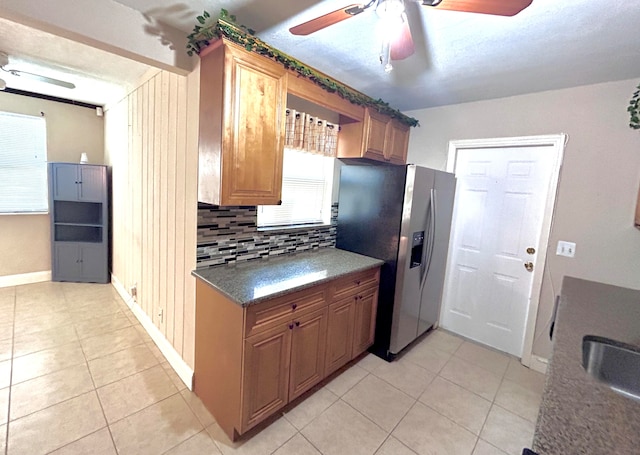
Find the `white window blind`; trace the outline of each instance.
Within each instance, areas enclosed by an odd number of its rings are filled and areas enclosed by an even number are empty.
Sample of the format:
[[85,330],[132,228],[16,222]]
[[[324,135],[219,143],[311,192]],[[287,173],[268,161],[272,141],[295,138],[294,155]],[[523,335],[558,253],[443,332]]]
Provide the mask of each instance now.
[[0,112],[0,213],[19,213],[44,212],[48,211],[47,188],[46,145],[46,125],[45,118],[4,112]]
[[258,206],[258,227],[267,227],[301,225],[308,224],[330,224],[333,178],[334,158],[321,155],[307,153],[296,150],[284,148],[283,173],[282,204],[278,206]]

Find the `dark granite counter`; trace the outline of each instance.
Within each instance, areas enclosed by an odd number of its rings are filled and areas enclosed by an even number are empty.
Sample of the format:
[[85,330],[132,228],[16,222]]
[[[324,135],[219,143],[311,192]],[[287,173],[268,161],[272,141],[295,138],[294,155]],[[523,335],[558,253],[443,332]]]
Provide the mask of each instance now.
[[194,270],[192,274],[221,292],[241,306],[245,306],[291,292],[300,290],[354,272],[366,270],[382,265],[384,261],[334,248],[324,248],[319,250],[239,263],[232,265],[203,268]]
[[640,347],[640,291],[593,282],[565,276],[562,286],[561,296],[554,333],[554,345],[535,433],[533,449],[541,455],[581,454],[596,455],[640,454],[640,402],[621,396],[587,374],[582,366],[582,337],[588,334],[610,338]]

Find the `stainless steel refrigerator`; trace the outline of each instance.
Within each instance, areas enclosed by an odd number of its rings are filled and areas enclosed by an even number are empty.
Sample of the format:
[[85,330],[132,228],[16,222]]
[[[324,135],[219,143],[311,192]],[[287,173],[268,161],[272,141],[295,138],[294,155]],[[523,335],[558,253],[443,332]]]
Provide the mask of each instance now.
[[347,164],[341,166],[336,247],[386,261],[382,265],[375,340],[371,352],[390,361],[404,348],[434,325],[438,320],[444,281],[455,190],[455,178],[453,174],[414,165],[399,166],[393,165]]

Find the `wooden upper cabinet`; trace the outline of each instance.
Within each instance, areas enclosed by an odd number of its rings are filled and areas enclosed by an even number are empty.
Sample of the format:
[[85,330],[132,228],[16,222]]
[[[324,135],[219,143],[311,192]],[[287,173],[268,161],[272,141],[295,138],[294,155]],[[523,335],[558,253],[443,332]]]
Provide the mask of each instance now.
[[388,135],[387,146],[384,156],[385,160],[395,164],[405,164],[407,161],[407,157],[410,127],[401,123],[396,120],[391,120],[387,126],[387,137]]
[[386,160],[385,156],[385,152],[388,146],[387,143],[387,127],[390,120],[388,117],[373,111],[367,109],[364,124],[365,131],[364,135],[363,152],[364,152],[363,157],[381,160]]
[[198,201],[218,205],[277,205],[281,199],[284,129],[287,89],[287,72],[280,64],[221,39],[201,53],[199,149],[199,172]]
[[374,110],[366,108],[363,122],[342,123],[339,137],[338,158],[363,158],[396,164],[405,164],[407,155],[409,135],[409,127]]

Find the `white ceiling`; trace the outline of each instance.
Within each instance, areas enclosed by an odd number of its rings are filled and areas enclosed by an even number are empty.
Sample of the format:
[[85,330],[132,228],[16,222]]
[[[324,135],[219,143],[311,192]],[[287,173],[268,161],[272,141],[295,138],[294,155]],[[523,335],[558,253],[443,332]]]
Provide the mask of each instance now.
[[[372,10],[305,37],[291,35],[287,30],[292,26],[349,4],[350,0],[176,0],[117,0],[149,17],[189,33],[195,23],[195,17],[205,9],[215,16],[223,7],[238,17],[238,22],[255,29],[258,36],[269,44],[375,98],[381,98],[400,110],[408,110],[630,78],[640,78],[640,9],[637,0],[533,0],[533,4],[515,17],[504,17],[436,10],[410,0],[405,0],[417,53],[403,61],[395,62],[392,73],[385,73],[378,59],[380,44],[376,34],[377,16]],[[114,60],[103,52],[84,54],[67,47],[79,44],[66,41],[54,45],[54,51],[33,52],[42,45],[24,46],[25,30],[7,30],[3,21],[0,25],[0,48],[11,55],[12,49],[23,57],[40,58],[63,67],[72,73],[87,73],[106,82],[132,83],[149,67],[120,57]]]
[[144,64],[67,39],[58,37],[23,25],[0,18],[0,50],[8,55],[9,63],[4,68],[30,72],[76,84],[76,89],[69,89],[33,80],[24,76],[19,77],[0,70],[0,79],[4,80],[8,87],[98,105],[104,105],[125,95],[150,67]]

